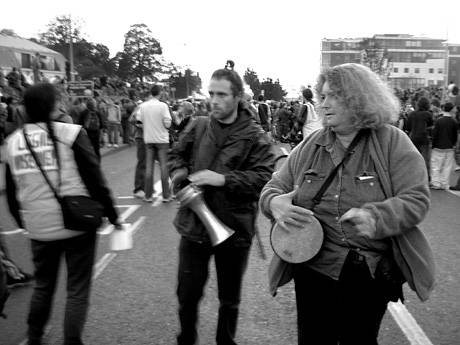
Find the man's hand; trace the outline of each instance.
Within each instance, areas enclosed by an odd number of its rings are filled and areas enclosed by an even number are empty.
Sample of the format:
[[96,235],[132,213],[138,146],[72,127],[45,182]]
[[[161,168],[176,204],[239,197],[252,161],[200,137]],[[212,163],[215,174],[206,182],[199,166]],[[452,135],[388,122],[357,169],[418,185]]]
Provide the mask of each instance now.
[[305,224],[311,222],[311,218],[314,215],[312,211],[292,204],[292,200],[294,196],[297,191],[296,187],[292,192],[274,197],[271,201],[269,206],[273,216],[280,226],[286,229],[290,226],[293,226],[297,228],[303,228]]
[[358,232],[359,235],[364,236],[371,239],[375,238],[376,232],[376,222],[371,212],[367,210],[359,208],[352,208],[342,215],[338,222],[350,222]]
[[194,173],[189,176],[188,178],[191,182],[192,183],[198,186],[206,185],[219,186],[223,186],[225,183],[225,176],[210,170],[205,169],[207,170],[201,170]]
[[180,188],[182,182],[187,178],[188,174],[188,169],[186,168],[180,168],[175,170],[174,170],[171,177],[171,188],[170,188],[173,192],[174,194],[178,192],[177,188]]

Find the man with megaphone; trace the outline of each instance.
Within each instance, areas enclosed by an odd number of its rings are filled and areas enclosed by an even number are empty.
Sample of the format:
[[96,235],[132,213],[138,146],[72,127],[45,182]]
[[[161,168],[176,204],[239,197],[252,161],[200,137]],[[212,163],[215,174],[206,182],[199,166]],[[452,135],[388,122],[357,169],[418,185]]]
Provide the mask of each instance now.
[[[249,251],[254,234],[259,194],[265,184],[270,178],[274,168],[274,158],[269,141],[261,127],[255,123],[249,111],[241,101],[244,92],[242,79],[233,69],[232,65],[227,64],[226,68],[217,70],[212,75],[209,88],[211,110],[210,117],[197,117],[184,130],[177,145],[169,155],[169,167],[172,180],[172,187],[181,205],[173,223],[181,235],[179,250],[179,265],[177,294],[179,302],[179,316],[181,328],[177,338],[178,344],[195,344],[197,336],[198,307],[208,275],[208,266],[210,258],[214,255],[217,273],[219,309],[216,339],[217,344],[235,344],[235,338],[240,300],[242,279],[247,266]],[[224,240],[220,235],[224,231]]]

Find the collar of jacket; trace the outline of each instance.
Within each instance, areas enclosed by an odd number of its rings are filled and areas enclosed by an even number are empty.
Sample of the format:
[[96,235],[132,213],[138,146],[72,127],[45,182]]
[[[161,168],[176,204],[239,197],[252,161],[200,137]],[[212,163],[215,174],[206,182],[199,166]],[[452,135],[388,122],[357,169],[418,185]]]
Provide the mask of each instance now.
[[[256,139],[258,131],[258,126],[251,126],[252,123],[254,123],[253,119],[249,111],[245,106],[240,104],[238,107],[238,115],[235,121],[228,128],[229,134],[226,141],[234,141],[244,139]],[[211,129],[210,134],[215,140],[214,135],[215,133]],[[218,121],[211,117],[211,122]],[[212,125],[210,128],[212,129]]]

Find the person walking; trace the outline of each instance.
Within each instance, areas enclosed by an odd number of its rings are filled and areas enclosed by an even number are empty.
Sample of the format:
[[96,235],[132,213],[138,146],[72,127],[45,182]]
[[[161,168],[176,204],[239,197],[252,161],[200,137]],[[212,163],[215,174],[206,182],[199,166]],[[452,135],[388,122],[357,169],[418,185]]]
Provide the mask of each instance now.
[[[56,91],[52,84],[43,83],[32,86],[25,92],[24,99],[25,106],[29,119],[23,129],[18,129],[7,139],[6,188],[9,209],[19,227],[27,230],[27,235],[30,239],[34,268],[35,284],[27,320],[28,328],[27,333],[29,345],[40,345],[45,327],[50,317],[53,297],[55,290],[62,256],[65,256],[67,272],[67,292],[64,322],[64,345],[82,345],[82,335],[89,304],[89,298],[96,246],[96,228],[84,232],[67,229],[64,225],[62,208],[50,186],[44,178],[44,171],[60,195],[86,195],[103,205],[104,213],[116,229],[122,229],[111,194],[103,176],[98,158],[85,131],[78,125],[51,121],[51,117],[56,103]],[[35,158],[41,163],[43,173],[35,162]],[[31,149],[37,154],[32,156]]]
[[235,339],[241,295],[242,280],[247,266],[250,247],[255,230],[258,197],[263,185],[269,180],[274,168],[274,158],[268,137],[259,125],[255,123],[250,112],[241,101],[243,96],[243,83],[240,77],[231,67],[216,70],[212,75],[209,88],[211,108],[210,117],[195,117],[184,130],[177,144],[169,155],[168,165],[172,178],[173,191],[178,191],[187,181],[202,188],[205,202],[216,217],[235,232],[232,236],[222,243],[213,247],[205,227],[194,212],[186,207],[180,207],[174,221],[175,226],[180,235],[177,297],[178,295],[180,330],[176,340],[179,345],[195,344],[197,337],[198,307],[208,276],[208,264],[213,255],[216,265],[219,305],[216,338],[217,345],[236,344]]
[[458,125],[454,118],[456,111],[456,106],[448,101],[443,107],[443,111],[441,116],[434,124],[432,135],[431,170],[431,182],[430,186],[434,189],[449,190],[449,180],[451,172],[455,164],[455,149],[457,141],[457,131]]
[[429,142],[430,144],[429,132],[433,124],[433,115],[429,112],[430,106],[429,100],[425,97],[421,97],[417,103],[417,109],[409,114],[405,129],[413,143],[422,155],[425,161],[426,168],[428,172],[430,171],[429,166]]
[[305,88],[302,93],[304,99],[304,103],[299,107],[298,113],[296,117],[298,122],[298,127],[302,129],[302,134],[303,138],[305,138],[318,129],[322,128],[322,121],[318,113],[316,112],[315,105],[313,98],[313,93],[311,89]]
[[119,138],[119,134],[121,122],[121,110],[118,104],[112,100],[110,98],[107,107],[107,118],[108,128],[107,133],[108,131],[108,147],[118,148]]
[[86,131],[89,139],[92,145],[93,149],[97,156],[100,162],[101,157],[100,152],[100,141],[101,133],[104,128],[104,122],[101,114],[96,108],[96,102],[92,99],[88,99],[86,103],[86,108],[81,112],[78,124],[82,126]]
[[135,169],[134,185],[133,196],[142,200],[145,196],[144,188],[145,188],[146,157],[146,146],[144,142],[143,130],[143,126],[138,117],[139,113],[139,106],[143,102],[140,100],[136,102],[136,107],[133,111],[129,120],[129,121],[134,129],[134,136],[136,143],[136,155],[137,161]]
[[145,196],[143,200],[146,202],[153,202],[153,187],[154,167],[155,157],[159,161],[161,176],[163,203],[171,201],[169,186],[169,178],[167,164],[167,154],[169,147],[169,134],[168,129],[171,125],[171,117],[167,103],[160,102],[161,93],[161,89],[159,85],[154,85],[151,89],[152,98],[139,106],[139,121],[142,123],[143,129],[144,142],[146,146],[146,154],[145,191]]
[[422,300],[427,300],[434,286],[434,266],[433,253],[417,226],[427,214],[430,202],[427,173],[422,156],[403,132],[391,124],[397,118],[399,109],[398,101],[386,84],[373,72],[363,65],[351,63],[331,67],[320,74],[316,88],[320,96],[324,128],[311,134],[291,153],[284,164],[263,189],[260,200],[261,211],[280,227],[283,235],[292,237],[309,230],[308,225],[318,219],[324,238],[317,254],[305,262],[289,264],[274,254],[270,271],[271,293],[276,293],[277,287],[294,278],[297,312],[298,344],[333,345],[376,345],[380,325],[389,301],[403,300],[402,284],[406,280]]

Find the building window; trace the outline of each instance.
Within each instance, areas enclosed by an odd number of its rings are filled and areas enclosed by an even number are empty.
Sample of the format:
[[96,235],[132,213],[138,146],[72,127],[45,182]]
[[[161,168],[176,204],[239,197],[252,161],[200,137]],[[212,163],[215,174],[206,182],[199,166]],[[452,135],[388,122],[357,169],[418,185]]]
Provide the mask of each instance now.
[[416,73],[420,73],[420,68],[415,68],[414,71]]
[[31,58],[30,54],[21,53],[21,67],[24,68],[31,68]]
[[409,68],[404,68],[404,73],[409,73]]
[[411,41],[406,41],[405,43],[406,47],[420,47],[422,46],[421,41],[417,41],[409,40]]
[[438,74],[442,74],[443,73],[443,69],[442,68],[438,68]]
[[434,73],[434,68],[429,68],[429,73]]
[[394,69],[393,67],[393,71],[394,73],[398,73],[398,69],[399,70],[396,66]]

